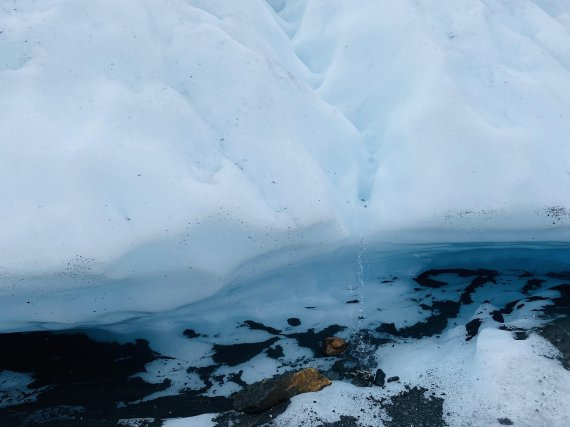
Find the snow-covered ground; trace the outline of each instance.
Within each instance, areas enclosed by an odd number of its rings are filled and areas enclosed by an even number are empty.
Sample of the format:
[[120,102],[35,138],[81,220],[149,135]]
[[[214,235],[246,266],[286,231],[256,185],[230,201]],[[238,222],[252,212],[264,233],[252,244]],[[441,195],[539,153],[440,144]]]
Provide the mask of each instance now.
[[[570,374],[557,359],[560,351],[535,331],[548,320],[540,311],[560,294],[551,288],[565,281],[551,272],[568,267],[568,249],[560,246],[435,245],[412,248],[372,248],[359,259],[364,259],[363,273],[359,276],[358,258],[323,260],[264,278],[258,282],[230,289],[225,296],[191,306],[164,322],[158,336],[189,326],[204,336],[167,345],[164,352],[185,358],[194,351],[198,354],[207,354],[197,343],[206,343],[213,334],[217,343],[263,342],[276,334],[244,324],[243,313],[248,313],[254,321],[279,331],[279,339],[270,347],[282,346],[284,356],[273,360],[268,350],[239,365],[220,368],[212,373],[212,377],[243,371],[239,377],[247,383],[255,382],[295,365],[317,366],[325,372],[335,360],[315,358],[311,350],[299,345],[295,332],[313,329],[317,332],[332,324],[347,326],[337,334],[349,340],[354,348],[362,330],[372,331],[385,322],[394,323],[401,336],[379,335],[360,344],[367,351],[376,351],[368,369],[382,368],[388,377],[399,376],[398,382],[387,383],[386,388],[360,388],[344,382],[337,382],[320,392],[297,396],[285,412],[277,417],[272,426],[315,425],[338,421],[340,416],[357,417],[357,425],[379,425],[394,416],[379,403],[417,386],[426,390],[425,396],[441,400],[443,421],[451,426],[492,426],[506,419],[520,426],[566,426],[570,421],[570,414],[566,403],[570,392]],[[456,316],[451,315],[438,330],[431,329],[430,324],[437,324],[429,307],[437,307],[437,301],[464,301]],[[473,290],[468,299],[463,298],[480,268],[500,270],[497,276]],[[424,288],[414,279],[421,271],[430,271],[446,284],[439,288]],[[208,391],[209,395],[229,395],[240,388],[235,383],[222,382]],[[470,338],[465,326],[473,319],[482,319],[475,336]],[[436,272],[459,267],[473,270],[464,278],[456,272]],[[291,316],[300,318],[302,325],[293,327],[284,320]],[[168,364],[157,361],[157,369],[167,376]],[[505,322],[497,321],[494,312],[503,309]],[[195,358],[191,366],[204,358]],[[357,304],[346,303],[357,299]],[[204,386],[198,381],[197,389]]]
[[[570,4],[564,0],[448,0],[434,1],[254,0],[235,2],[219,0],[125,0],[120,2],[63,0],[6,0],[0,6],[0,305],[38,302],[47,295],[67,295],[81,288],[112,288],[131,311],[163,311],[209,297],[239,276],[252,276],[358,241],[450,241],[567,240],[570,210]],[[91,310],[43,316],[24,304],[17,309],[23,318],[71,323],[96,319],[104,310],[113,311],[113,301],[103,300]]]
[[[0,402],[10,407],[17,403],[30,402],[24,416],[55,420],[62,415],[45,411],[42,401],[34,403],[43,393],[52,393],[43,402],[75,403],[74,411],[88,420],[98,413],[100,417],[124,417],[123,425],[146,426],[142,421],[167,419],[165,426],[229,426],[248,421],[231,410],[230,396],[244,386],[298,368],[315,367],[335,381],[321,392],[295,396],[287,407],[251,425],[289,426],[296,425],[318,426],[345,420],[341,426],[484,426],[505,425],[566,427],[570,421],[567,399],[570,394],[569,340],[558,341],[546,330],[557,315],[568,314],[569,249],[563,245],[454,245],[357,248],[290,266],[249,282],[235,282],[213,297],[167,313],[141,313],[111,325],[82,324],[82,331],[100,343],[115,341],[125,346],[142,337],[159,356],[142,362],[139,352],[109,356],[109,348],[100,354],[109,364],[138,362],[130,377],[145,381],[138,398],[121,398],[120,387],[106,396],[107,410],[96,412],[100,402],[72,400],[74,383],[64,380],[59,388],[45,387],[45,367],[74,348],[73,353],[82,354],[84,341],[58,349],[63,353],[39,352],[29,372],[44,388],[27,388],[31,381],[28,371],[7,355],[0,362],[15,364],[17,372],[4,371],[0,377]],[[321,339],[332,334],[349,340],[348,357],[323,357],[320,350]],[[347,372],[374,371],[380,367],[388,378],[399,377],[383,386],[358,386]],[[97,356],[93,356],[91,371],[98,372]],[[96,375],[82,383],[102,381]],[[0,411],[0,420],[11,413]],[[141,352],[147,344],[138,344]]]

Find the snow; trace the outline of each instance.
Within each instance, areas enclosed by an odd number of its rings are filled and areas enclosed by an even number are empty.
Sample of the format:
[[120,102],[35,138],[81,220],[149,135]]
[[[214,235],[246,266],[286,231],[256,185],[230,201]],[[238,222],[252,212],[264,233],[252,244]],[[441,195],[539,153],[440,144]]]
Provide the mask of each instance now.
[[[381,353],[382,366],[388,375],[397,374],[403,383],[419,384],[444,400],[445,421],[451,426],[483,426],[498,425],[497,419],[508,418],[516,425],[527,426],[541,425],[564,426],[570,420],[564,404],[570,391],[568,384],[569,374],[555,362],[544,357],[553,354],[553,349],[547,342],[535,335],[524,341],[514,341],[509,332],[485,328],[478,337],[476,344],[464,342],[462,337],[439,340],[424,339],[420,341],[403,343],[393,348],[389,346]],[[332,385],[315,394],[311,393],[296,396],[285,413],[279,416],[274,423],[278,426],[301,425],[309,419],[316,419],[332,422],[338,421],[340,416],[357,416],[361,425],[378,425],[380,417],[385,419],[386,415],[379,405],[370,405],[372,401],[396,395],[406,389],[402,383],[388,383],[385,389],[377,388],[360,388],[336,380]],[[334,413],[329,403],[334,402]]]
[[[554,274],[567,268],[570,250],[562,245],[492,244],[430,244],[432,245],[342,248],[333,253],[282,268],[246,282],[232,283],[213,296],[165,313],[143,313],[121,312],[115,295],[109,295],[119,321],[111,324],[106,316],[81,325],[81,331],[98,341],[126,343],[142,338],[161,356],[145,366],[145,371],[136,375],[150,383],[169,383],[168,389],[145,396],[144,401],[200,390],[202,396],[230,396],[241,388],[233,376],[248,384],[291,370],[313,367],[326,374],[337,358],[318,357],[298,336],[318,346],[318,338],[309,336],[310,329],[319,332],[333,324],[344,326],[336,335],[349,341],[350,354],[371,351],[374,357],[360,360],[367,370],[383,369],[387,377],[398,376],[400,381],[386,383],[385,387],[357,387],[346,381],[336,381],[318,393],[308,393],[294,397],[285,411],[274,418],[275,426],[312,425],[338,421],[340,416],[358,416],[361,425],[379,425],[389,419],[389,401],[416,386],[426,388],[426,398],[433,394],[442,400],[444,421],[453,426],[495,426],[498,419],[506,418],[521,426],[547,425],[564,427],[570,422],[567,400],[570,390],[570,374],[559,361],[559,351],[536,331],[548,321],[539,311],[561,295],[553,288],[568,281]],[[477,276],[466,277],[450,271],[431,277],[447,283],[438,289],[422,285],[414,279],[423,271],[452,268],[497,270],[497,276],[478,287],[470,294],[472,302],[462,303],[457,315],[451,315],[435,334],[424,328],[424,336],[412,337],[378,333],[376,328],[383,323],[394,323],[397,329],[419,325],[438,312],[428,308],[438,301],[460,301],[462,293]],[[281,346],[283,355],[274,358],[262,347],[235,363],[234,359],[220,360],[217,346],[262,343],[274,339],[271,347]],[[0,376],[0,393],[12,403],[33,379],[31,375],[2,372]],[[215,425],[218,414],[207,413],[195,417],[166,420],[165,426]],[[73,309],[57,295],[46,298],[39,312],[71,313]],[[3,327],[10,321],[22,328],[37,320],[13,310],[2,315]],[[479,331],[472,339],[466,341],[466,324],[473,319],[481,319]],[[43,329],[56,329],[63,326],[44,314],[46,320],[35,325]],[[357,337],[365,330],[378,340],[359,346]],[[503,309],[514,302],[512,311],[503,313],[504,323],[493,318],[493,311]],[[522,291],[530,277],[541,280],[536,289]],[[529,335],[522,340],[511,330],[522,327]],[[141,419],[125,419],[122,425],[141,425]],[[243,356],[237,346],[228,349],[234,358]],[[209,386],[199,374],[198,368],[206,368]],[[286,319],[299,318],[299,325],[293,327]],[[261,324],[266,328],[251,328],[251,321]],[[80,290],[81,295],[96,295]],[[123,402],[127,407],[137,402]],[[362,251],[359,258],[353,249]]]
[[166,420],[162,425],[165,427],[188,427],[192,426],[199,427],[211,427],[216,426],[212,420],[214,414],[204,414],[199,416],[184,418],[174,418]]
[[[0,297],[11,305],[7,316],[71,324],[96,321],[102,315],[111,323],[119,309],[134,313],[164,311],[209,297],[237,280],[247,280],[279,267],[361,241],[406,241],[563,240],[569,237],[570,133],[570,6],[564,1],[522,0],[515,5],[509,1],[358,1],[248,1],[237,3],[222,1],[89,1],[5,1],[0,8]],[[87,289],[92,301],[76,303],[74,313],[47,312],[24,306],[54,297],[71,306],[81,289]]]
[[[213,383],[204,396],[229,396],[240,388],[229,378],[242,370],[241,379],[249,384],[289,370],[312,366],[326,373],[336,359],[316,357],[289,334],[319,331],[333,323],[347,327],[336,335],[355,345],[360,329],[372,331],[383,322],[393,322],[398,329],[425,321],[433,313],[420,308],[422,304],[432,305],[434,301],[456,300],[473,278],[450,273],[438,275],[436,279],[449,283],[441,288],[423,288],[413,279],[421,271],[450,268],[495,269],[500,273],[494,282],[485,283],[471,294],[472,303],[462,305],[457,316],[450,318],[440,333],[416,338],[387,336],[391,340],[374,350],[375,361],[368,369],[382,368],[387,377],[398,376],[400,381],[387,383],[385,387],[359,387],[339,380],[317,393],[295,396],[286,411],[275,418],[275,426],[312,425],[338,421],[340,416],[358,416],[361,425],[380,425],[381,420],[390,419],[384,407],[390,399],[417,385],[427,389],[426,395],[443,399],[443,419],[451,426],[480,426],[497,425],[497,419],[508,418],[516,425],[529,426],[539,425],[566,426],[570,421],[566,400],[570,392],[570,373],[558,362],[559,350],[535,331],[548,320],[540,314],[540,309],[559,294],[551,288],[565,281],[541,273],[556,272],[567,266],[568,250],[555,245],[538,247],[518,244],[500,248],[496,245],[427,245],[401,249],[368,247],[364,257],[363,283],[357,290],[356,257],[349,258],[344,250],[318,260],[294,265],[247,283],[233,286],[208,299],[168,313],[138,319],[106,327],[126,341],[142,336],[149,340],[152,348],[173,359],[158,360],[148,365],[143,378],[150,382],[161,382],[166,378],[171,379],[172,387],[148,398],[175,394],[186,388],[196,389],[202,386],[194,375],[186,372],[187,366],[212,366],[213,346],[263,342],[275,336],[284,356],[274,359],[261,351],[250,359],[234,366],[221,363],[209,376]],[[525,270],[546,281],[527,295],[521,290],[529,277],[522,274]],[[478,332],[470,341],[466,340],[466,323],[475,318],[483,320]],[[517,301],[514,311],[504,314],[504,323],[494,321],[491,313]],[[167,421],[188,425],[209,421],[216,416],[209,414],[200,417]],[[278,335],[244,326],[247,319],[281,331]],[[516,338],[512,331],[500,328],[523,328],[529,332],[526,339]],[[182,336],[184,328],[193,328],[198,336],[191,339]],[[286,320],[296,316],[302,323],[291,327]],[[360,300],[356,305],[345,302],[354,299]]]
[[[316,357],[293,336],[337,324],[346,327],[335,334],[354,343],[363,329],[372,331],[384,322],[399,330],[429,320],[431,304],[457,298],[473,278],[450,273],[437,277],[449,283],[443,288],[419,288],[413,277],[431,268],[487,268],[501,271],[497,280],[478,287],[439,333],[419,338],[389,336],[393,341],[374,350],[374,366],[402,379],[380,388],[359,388],[339,380],[323,390],[294,397],[288,409],[274,420],[276,426],[300,425],[307,419],[334,422],[358,409],[361,422],[375,425],[388,416],[375,399],[390,399],[410,386],[422,386],[443,398],[443,417],[449,425],[487,426],[507,417],[517,425],[570,426],[567,401],[570,377],[557,360],[557,349],[535,332],[523,340],[515,339],[511,329],[535,330],[547,321],[536,314],[559,293],[548,287],[564,282],[546,273],[568,270],[570,218],[570,2],[561,0],[414,0],[349,2],[342,0],[120,0],[6,0],[0,3],[0,331],[77,329],[96,339],[127,342],[143,337],[164,357],[153,361],[138,376],[151,384],[170,380],[169,388],[145,397],[144,401],[207,388],[203,396],[229,396],[241,387],[232,375],[249,384],[304,365],[329,370],[331,360]],[[263,342],[274,337],[284,356],[272,358],[263,350],[238,365],[215,363],[215,346]],[[43,390],[29,390],[32,374],[0,371],[0,398],[4,405],[34,401]],[[211,426],[217,413],[166,421],[165,426]],[[548,281],[530,294],[522,292],[522,269]],[[517,306],[504,316],[504,331],[492,314],[514,301]],[[466,342],[466,323],[480,318],[479,333]],[[246,319],[278,329],[280,334],[247,328]],[[213,367],[209,386],[196,369]],[[190,327],[200,334],[190,340],[182,333]],[[122,420],[124,425],[140,425],[145,419]],[[286,322],[292,316],[302,320],[297,327]]]
[[475,344],[460,343],[458,339],[438,340],[409,343],[394,351],[384,351],[381,357],[388,372],[397,372],[404,382],[412,379],[425,387],[434,388],[445,393],[444,411],[449,414],[447,419],[450,425],[470,425],[479,426],[494,425],[499,418],[509,418],[516,425],[566,425],[569,416],[563,408],[565,397],[570,391],[567,386],[568,374],[559,364],[545,357],[555,355],[556,351],[548,342],[536,335],[532,335],[526,340],[514,340],[509,332],[487,328],[480,330]]

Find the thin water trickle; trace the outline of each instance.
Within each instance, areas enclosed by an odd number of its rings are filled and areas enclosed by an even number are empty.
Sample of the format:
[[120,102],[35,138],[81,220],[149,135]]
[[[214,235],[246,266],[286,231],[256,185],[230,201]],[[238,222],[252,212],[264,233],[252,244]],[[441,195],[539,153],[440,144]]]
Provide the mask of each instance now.
[[365,337],[365,322],[366,318],[365,303],[366,273],[365,271],[366,257],[366,244],[363,238],[360,241],[357,257],[356,281],[355,292],[358,302],[358,307],[356,321],[356,326],[353,340],[354,354],[358,361],[361,367],[368,370],[372,368],[373,362],[373,351],[367,343]]
[[361,331],[364,318],[364,289],[365,285],[364,268],[364,260],[365,252],[366,248],[364,239],[361,239],[360,242],[359,249],[357,257],[357,280],[356,289],[359,302],[358,305],[357,330]]

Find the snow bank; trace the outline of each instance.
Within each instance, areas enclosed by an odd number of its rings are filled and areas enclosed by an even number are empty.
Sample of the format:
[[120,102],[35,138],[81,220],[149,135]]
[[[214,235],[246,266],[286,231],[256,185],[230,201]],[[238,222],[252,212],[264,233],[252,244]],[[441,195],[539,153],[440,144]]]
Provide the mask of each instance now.
[[[444,0],[439,2],[251,1],[236,3],[218,0],[24,1],[2,3],[0,10],[0,297],[21,303],[48,297],[57,290],[111,287],[126,309],[151,311],[168,309],[212,295],[238,274],[255,274],[340,245],[366,239],[402,240],[561,239],[568,238],[570,166],[570,5],[561,1],[469,1]],[[148,303],[128,305],[133,296]]]
[[63,288],[88,275],[113,281],[149,281],[155,286],[159,278],[174,277],[167,283],[196,282],[185,297],[197,299],[215,291],[217,283],[245,260],[284,247],[295,249],[343,240],[348,233],[339,217],[346,202],[343,193],[351,194],[357,167],[353,147],[358,134],[344,117],[289,74],[270,45],[272,39],[278,48],[287,40],[277,25],[253,26],[253,22],[273,22],[269,7],[255,3],[238,8],[210,3],[203,7],[182,2],[131,1],[113,5],[107,2],[54,1],[41,3],[21,2],[15,8],[3,6],[0,24],[1,75],[0,128],[2,139],[0,209],[2,268],[7,275],[54,275]]
[[[319,76],[315,89],[321,98],[340,109],[358,130],[367,152],[367,161],[361,164],[358,186],[359,196],[368,207],[366,233],[398,229],[443,227],[468,230],[545,228],[548,224],[567,225],[570,177],[570,83],[570,5],[561,1],[520,1],[515,5],[506,1],[410,1],[388,2],[363,1],[356,4],[340,1],[308,2],[292,44],[309,69]],[[284,14],[294,3],[286,2]]]

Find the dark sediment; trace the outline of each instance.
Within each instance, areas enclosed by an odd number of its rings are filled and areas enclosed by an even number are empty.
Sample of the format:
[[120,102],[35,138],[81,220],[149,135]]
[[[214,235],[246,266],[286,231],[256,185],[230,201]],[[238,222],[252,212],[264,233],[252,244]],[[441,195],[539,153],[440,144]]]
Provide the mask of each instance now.
[[[0,335],[0,369],[32,374],[34,381],[28,388],[38,392],[37,400],[0,409],[0,423],[3,427],[27,425],[56,426],[98,426],[117,425],[118,419],[131,418],[150,418],[154,420],[169,417],[183,416],[187,417],[207,412],[221,412],[231,408],[231,400],[221,397],[208,397],[186,392],[176,396],[163,397],[146,402],[140,402],[141,398],[169,387],[169,381],[157,384],[148,383],[134,375],[145,371],[146,364],[162,357],[151,349],[146,341],[137,339],[134,343],[100,342],[91,339],[83,333],[64,333],[35,332],[6,334]],[[150,426],[156,421],[149,421]]]
[[277,329],[267,326],[261,323],[250,320],[247,320],[243,322],[243,326],[245,326],[252,330],[261,330],[273,335],[277,335],[281,333],[281,331]]
[[230,366],[235,366],[248,361],[254,357],[261,353],[275,343],[279,339],[275,337],[262,342],[248,343],[241,343],[229,345],[223,345],[215,344],[213,348],[214,352],[213,359],[216,364],[224,364]]
[[301,323],[300,319],[296,318],[289,318],[288,317],[287,322],[290,326],[296,327],[301,325]]
[[[560,351],[560,360],[562,364],[566,369],[570,370],[570,284],[562,284],[550,288],[559,292],[560,296],[552,299],[552,304],[546,307],[543,311],[545,317],[552,319],[548,324],[538,329],[538,333],[551,342]],[[567,272],[563,273],[549,273],[549,277],[566,279],[570,278],[570,273]]]
[[468,341],[472,339],[473,337],[477,335],[480,326],[483,320],[479,319],[473,319],[465,325],[466,329],[466,336],[465,340]]
[[420,387],[415,387],[404,391],[398,395],[391,398],[389,403],[384,406],[387,414],[392,420],[385,420],[384,423],[387,427],[407,427],[411,426],[418,427],[443,427],[447,425],[443,418],[443,399],[433,396],[426,396],[427,389]]

